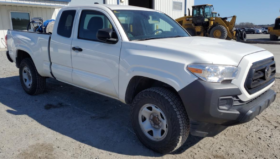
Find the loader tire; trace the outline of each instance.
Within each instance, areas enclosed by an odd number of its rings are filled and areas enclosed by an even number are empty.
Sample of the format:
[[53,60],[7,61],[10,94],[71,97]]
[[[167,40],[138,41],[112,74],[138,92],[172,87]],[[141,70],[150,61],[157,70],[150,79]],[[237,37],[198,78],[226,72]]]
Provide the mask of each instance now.
[[247,36],[245,31],[241,31],[241,40],[243,41],[247,41]]
[[237,39],[236,37],[237,41],[246,41],[247,40],[247,36],[245,31],[241,30],[237,30],[236,33],[236,35]]
[[218,26],[213,27],[210,32],[210,37],[218,38],[221,39],[226,39],[228,35],[227,30],[224,26],[220,25],[216,25]]
[[278,36],[270,34],[270,40],[274,41],[278,40]]

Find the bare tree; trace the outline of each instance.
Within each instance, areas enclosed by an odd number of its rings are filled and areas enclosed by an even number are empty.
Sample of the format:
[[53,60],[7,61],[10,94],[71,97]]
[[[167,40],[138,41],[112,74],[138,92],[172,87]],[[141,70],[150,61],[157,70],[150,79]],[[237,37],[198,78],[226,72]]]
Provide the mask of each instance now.
[[252,23],[248,22],[242,22],[237,25],[236,26],[236,27],[243,28],[253,28],[256,26]]

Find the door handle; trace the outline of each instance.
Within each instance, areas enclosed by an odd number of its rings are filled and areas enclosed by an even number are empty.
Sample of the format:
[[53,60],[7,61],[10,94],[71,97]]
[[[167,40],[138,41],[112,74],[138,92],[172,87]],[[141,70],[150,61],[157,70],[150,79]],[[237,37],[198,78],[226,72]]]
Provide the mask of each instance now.
[[72,47],[72,50],[82,52],[84,50],[82,48],[76,47]]

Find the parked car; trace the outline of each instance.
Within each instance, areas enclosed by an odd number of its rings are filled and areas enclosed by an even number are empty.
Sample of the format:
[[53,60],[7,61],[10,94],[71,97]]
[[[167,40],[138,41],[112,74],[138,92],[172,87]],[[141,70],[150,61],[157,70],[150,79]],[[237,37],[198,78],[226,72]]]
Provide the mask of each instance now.
[[264,34],[268,34],[268,28],[262,28],[263,35]]
[[11,30],[8,31],[8,47],[7,56],[10,61],[15,63],[19,70],[19,77],[23,89],[27,94],[34,95],[42,93],[46,90],[46,78],[51,78],[115,99],[132,106],[131,120],[136,135],[145,146],[160,153],[170,153],[181,147],[186,141],[190,134],[203,137],[216,135],[227,127],[248,122],[265,110],[275,100],[276,94],[271,88],[275,81],[276,68],[273,54],[262,48],[242,43],[203,37],[192,37],[176,22],[164,13],[154,10],[130,6],[93,5],[85,7],[75,6],[62,8],[57,15],[57,21],[54,25],[53,34],[34,33]]
[[255,34],[255,30],[254,29],[246,28],[245,29],[246,34]]
[[255,29],[255,34],[262,34],[262,29]]

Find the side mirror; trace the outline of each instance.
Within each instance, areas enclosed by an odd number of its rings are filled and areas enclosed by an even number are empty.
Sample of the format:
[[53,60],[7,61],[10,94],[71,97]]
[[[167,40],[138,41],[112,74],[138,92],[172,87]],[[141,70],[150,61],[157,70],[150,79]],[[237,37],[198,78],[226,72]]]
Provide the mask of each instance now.
[[220,14],[217,15],[220,17]]
[[97,38],[98,40],[102,42],[114,44],[118,42],[117,36],[115,32],[111,29],[100,29],[99,31],[98,29]]

